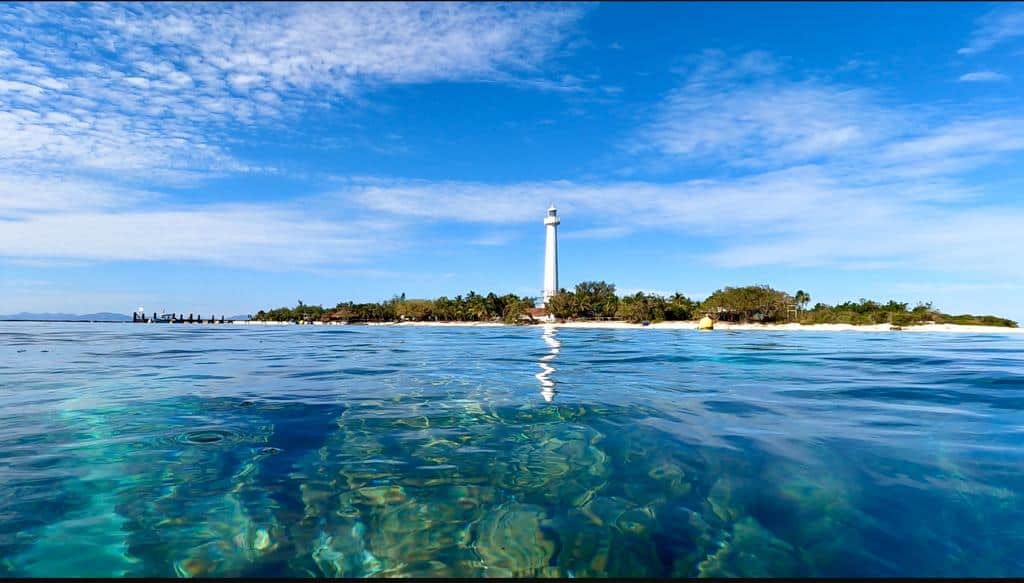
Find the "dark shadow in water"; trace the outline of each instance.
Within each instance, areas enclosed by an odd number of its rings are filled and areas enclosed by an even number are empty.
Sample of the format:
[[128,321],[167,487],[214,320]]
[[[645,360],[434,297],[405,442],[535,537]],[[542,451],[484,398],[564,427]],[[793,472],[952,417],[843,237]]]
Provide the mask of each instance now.
[[[712,440],[687,441],[648,424],[665,413],[665,404],[494,403],[484,388],[463,387],[421,396],[398,392],[341,404],[277,403],[257,399],[188,397],[133,403],[132,407],[71,410],[18,422],[36,433],[16,436],[5,445],[8,481],[0,497],[0,551],[5,560],[0,573],[16,575],[71,574],[153,576],[496,576],[777,576],[1011,575],[1022,573],[1020,475],[1004,474],[1002,484],[985,483],[940,446],[933,454],[865,449],[858,440],[812,439],[793,445],[806,455],[784,457],[771,447],[771,436],[741,437],[720,428]],[[554,395],[551,363],[560,348],[553,331],[544,338],[551,350],[541,361],[542,390]],[[709,412],[741,423],[764,413],[752,407],[737,413],[718,403]]]

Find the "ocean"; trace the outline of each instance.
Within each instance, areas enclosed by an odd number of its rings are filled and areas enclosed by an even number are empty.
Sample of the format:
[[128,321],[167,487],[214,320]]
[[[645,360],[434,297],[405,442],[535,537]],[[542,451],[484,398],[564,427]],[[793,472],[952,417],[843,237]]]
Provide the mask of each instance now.
[[156,325],[0,322],[0,576],[541,576],[580,577],[803,576],[1024,576],[1024,336],[989,334],[551,329],[536,327],[432,328]]

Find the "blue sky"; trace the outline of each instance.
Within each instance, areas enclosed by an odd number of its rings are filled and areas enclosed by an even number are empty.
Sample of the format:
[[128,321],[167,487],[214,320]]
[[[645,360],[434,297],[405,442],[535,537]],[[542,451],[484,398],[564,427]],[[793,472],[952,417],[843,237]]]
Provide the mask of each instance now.
[[235,314],[282,305],[382,299],[403,292],[415,298],[492,291],[541,294],[544,209],[553,201],[560,208],[560,281],[567,286],[584,279],[612,280],[621,289],[706,296],[720,286],[765,283],[827,302],[864,298],[932,301],[946,311],[994,313],[1024,320],[1024,56],[1024,5],[972,3],[480,4],[0,4],[0,311],[129,311],[136,309]]

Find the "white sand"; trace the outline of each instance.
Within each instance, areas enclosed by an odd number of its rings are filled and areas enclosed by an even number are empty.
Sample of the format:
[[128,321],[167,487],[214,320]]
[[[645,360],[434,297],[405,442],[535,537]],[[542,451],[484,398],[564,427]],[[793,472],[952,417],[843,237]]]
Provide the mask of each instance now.
[[[794,323],[782,324],[739,324],[723,322],[717,322],[714,330],[735,331],[857,331],[868,332],[891,331],[891,324],[862,325],[840,324],[817,324],[803,325]],[[638,328],[667,329],[697,329],[697,321],[670,321],[655,323],[645,326],[623,322],[571,322],[550,324],[557,327],[584,328],[611,328],[615,329]],[[1003,327],[942,324],[904,326],[901,331],[912,332],[997,333],[1024,333],[1024,329]]]
[[[725,331],[838,331],[889,332],[893,327],[889,324],[865,325],[837,324],[821,324],[803,325],[794,323],[782,324],[740,324],[717,322],[714,330]],[[696,321],[670,321],[655,323],[646,326],[618,321],[590,321],[586,322],[542,323],[536,325],[566,328],[694,330],[698,327]],[[1024,334],[1024,328],[1013,328],[986,326],[943,324],[931,324],[902,327],[903,332],[932,332],[1010,334]],[[466,327],[494,327],[507,325],[499,322],[403,322],[399,323],[367,323],[368,326],[393,326]],[[236,324],[263,325],[288,325],[288,323],[263,322],[236,322]]]
[[[855,331],[868,332],[891,331],[891,324],[862,325],[840,324],[816,324],[804,325],[795,323],[779,324],[739,324],[723,322],[717,322],[714,330],[759,331]],[[906,332],[943,332],[966,333],[1024,333],[1024,329],[992,326],[956,325],[948,324],[927,324],[929,325],[906,326],[901,329]],[[551,324],[555,326],[589,328],[643,328],[666,329],[697,329],[697,322],[693,321],[677,322],[665,322],[653,323],[647,326],[622,322],[569,322],[562,324]]]

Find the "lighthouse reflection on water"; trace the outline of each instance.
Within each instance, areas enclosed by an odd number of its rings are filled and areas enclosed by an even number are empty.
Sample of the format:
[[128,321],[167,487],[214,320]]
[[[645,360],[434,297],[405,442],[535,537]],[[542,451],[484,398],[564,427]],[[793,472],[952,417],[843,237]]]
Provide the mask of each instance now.
[[542,338],[550,349],[548,353],[541,357],[538,364],[542,371],[535,375],[541,386],[541,394],[547,402],[551,402],[555,394],[555,382],[551,377],[556,369],[550,364],[560,352],[561,342],[555,337],[556,327],[548,325],[544,327]]

